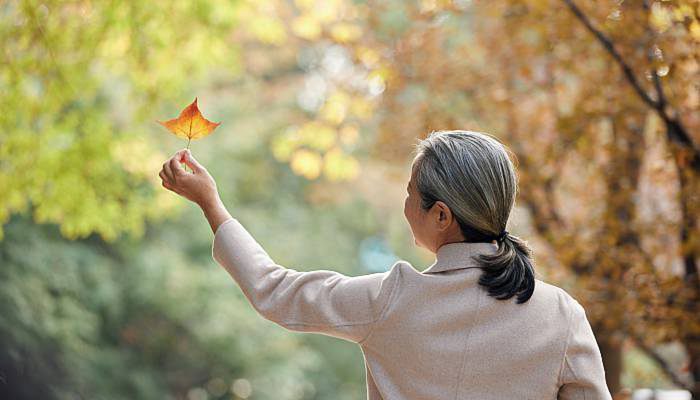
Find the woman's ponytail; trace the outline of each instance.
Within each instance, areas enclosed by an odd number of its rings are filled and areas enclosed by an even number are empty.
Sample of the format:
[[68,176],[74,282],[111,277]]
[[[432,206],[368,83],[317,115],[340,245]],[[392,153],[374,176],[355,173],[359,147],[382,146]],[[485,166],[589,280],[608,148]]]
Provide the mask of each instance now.
[[531,251],[523,240],[504,231],[497,239],[499,246],[497,251],[493,254],[481,254],[473,257],[483,272],[478,283],[486,288],[489,295],[500,300],[505,300],[517,295],[516,303],[520,304],[528,301],[534,292],[535,284],[535,273],[531,257]]

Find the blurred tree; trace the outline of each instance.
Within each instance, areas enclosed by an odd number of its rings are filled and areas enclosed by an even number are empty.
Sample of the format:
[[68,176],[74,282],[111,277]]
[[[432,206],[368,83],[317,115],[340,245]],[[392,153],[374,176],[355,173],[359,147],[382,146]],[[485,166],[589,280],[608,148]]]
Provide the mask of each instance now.
[[[657,302],[678,307],[672,315],[681,318],[689,313],[691,327],[674,333],[672,338],[680,340],[685,344],[689,357],[689,369],[692,380],[688,385],[649,344],[654,342],[646,339],[643,331],[631,332],[634,341],[660,364],[676,384],[691,391],[694,398],[700,398],[700,329],[696,327],[700,308],[700,275],[698,271],[698,260],[700,256],[700,233],[698,227],[700,216],[700,147],[697,143],[697,133],[700,126],[700,88],[697,81],[700,76],[700,53],[697,46],[700,41],[700,4],[696,1],[653,2],[645,0],[631,8],[615,10],[616,15],[629,12],[641,22],[642,32],[613,39],[594,25],[584,11],[571,0],[564,0],[569,9],[604,48],[621,69],[627,82],[631,85],[638,97],[663,123],[663,134],[674,165],[677,184],[678,207],[680,214],[679,229],[669,234],[677,237],[683,262],[683,285],[680,296],[674,291],[665,291]],[[640,247],[640,235],[630,234],[626,239],[634,244],[637,251],[642,252],[650,270],[655,271],[652,255]],[[637,49],[637,56],[626,56],[619,50],[616,42],[622,42],[623,49]],[[640,72],[653,83],[651,92],[641,83]],[[641,45],[632,41],[639,38],[643,41]],[[694,128],[695,138],[687,126]],[[662,78],[667,76],[667,81],[663,83]]]

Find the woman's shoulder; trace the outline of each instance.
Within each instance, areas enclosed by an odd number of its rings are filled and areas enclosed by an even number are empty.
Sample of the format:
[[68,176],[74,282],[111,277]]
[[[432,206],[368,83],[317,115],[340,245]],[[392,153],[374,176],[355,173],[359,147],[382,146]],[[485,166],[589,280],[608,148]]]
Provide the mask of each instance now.
[[556,304],[558,307],[565,315],[570,316],[573,311],[579,311],[583,309],[582,305],[568,291],[561,287],[551,283],[546,282],[540,279],[535,279],[536,287],[535,292],[540,298],[550,304]]

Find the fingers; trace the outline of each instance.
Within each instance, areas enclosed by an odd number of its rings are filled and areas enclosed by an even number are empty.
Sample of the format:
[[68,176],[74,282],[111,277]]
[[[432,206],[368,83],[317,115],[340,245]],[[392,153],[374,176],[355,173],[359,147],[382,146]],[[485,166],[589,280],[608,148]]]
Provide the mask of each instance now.
[[188,148],[183,151],[181,151],[181,155],[182,159],[181,160],[185,162],[187,166],[189,166],[195,173],[203,171],[205,168],[194,158]]
[[178,192],[170,179],[167,175],[165,171],[165,166],[164,169],[160,171],[159,175],[162,181],[162,186],[167,189],[172,191],[178,193]]
[[164,163],[161,171],[159,172],[159,176],[162,180],[162,186],[179,194],[178,187],[178,180],[185,178],[190,174],[185,170],[181,164],[183,162],[191,168],[194,173],[205,171],[204,167],[195,160],[188,149],[184,149],[179,151]]
[[170,168],[173,174],[174,178],[176,178],[185,174],[185,171],[180,164],[179,158],[176,153],[176,156],[173,156],[169,161]]
[[173,172],[170,165],[170,159],[163,164],[163,169],[162,171],[167,179],[169,183],[173,183],[175,179]]

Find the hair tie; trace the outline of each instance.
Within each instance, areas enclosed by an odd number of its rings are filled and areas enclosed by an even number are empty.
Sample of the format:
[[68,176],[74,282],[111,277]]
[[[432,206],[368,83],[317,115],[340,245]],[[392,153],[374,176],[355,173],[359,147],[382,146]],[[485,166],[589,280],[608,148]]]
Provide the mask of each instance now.
[[496,240],[500,242],[500,241],[504,240],[504,238],[510,233],[506,230],[503,230],[496,238]]

